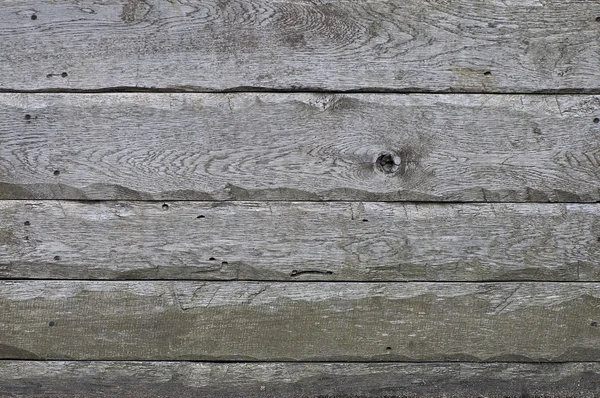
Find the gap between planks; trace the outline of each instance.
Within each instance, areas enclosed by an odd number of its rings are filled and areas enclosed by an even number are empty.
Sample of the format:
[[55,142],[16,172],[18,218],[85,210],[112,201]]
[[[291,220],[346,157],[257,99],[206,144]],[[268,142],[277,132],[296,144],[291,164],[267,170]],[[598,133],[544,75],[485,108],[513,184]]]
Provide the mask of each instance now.
[[374,360],[317,360],[304,361],[284,360],[218,360],[214,359],[208,360],[170,359],[63,359],[59,360],[55,359],[34,359],[12,358],[0,358],[0,364],[9,362],[36,363],[40,364],[61,362],[62,363],[118,363],[122,364],[131,363],[143,363],[150,364],[154,363],[167,364],[190,364],[209,365],[213,364],[226,365],[247,364],[251,365],[288,364],[298,365],[329,364],[335,365],[356,364],[361,364],[366,365],[371,364],[388,366],[401,365],[423,365],[428,364],[432,365],[436,364],[443,365],[470,365],[511,364],[528,365],[532,366],[539,365],[555,365],[586,364],[593,365],[600,364],[600,360],[587,360],[583,361],[571,360],[556,360],[544,362],[537,362],[513,360],[495,360],[491,361],[485,360],[480,361],[458,360],[445,361],[431,360],[394,361]]
[[542,90],[529,92],[519,91],[472,91],[424,90],[394,90],[382,88],[374,88],[359,90],[337,90],[315,89],[308,90],[304,89],[298,90],[252,87],[247,89],[241,88],[228,89],[216,91],[197,89],[126,87],[108,87],[95,89],[66,89],[62,88],[22,90],[12,89],[0,89],[0,94],[98,94],[115,93],[162,94],[209,94],[213,95],[224,94],[324,94],[332,95],[355,94],[387,94],[408,95],[431,94],[458,95],[496,95],[500,96],[523,95],[556,95],[560,96],[579,95],[600,95],[600,89],[572,89]]

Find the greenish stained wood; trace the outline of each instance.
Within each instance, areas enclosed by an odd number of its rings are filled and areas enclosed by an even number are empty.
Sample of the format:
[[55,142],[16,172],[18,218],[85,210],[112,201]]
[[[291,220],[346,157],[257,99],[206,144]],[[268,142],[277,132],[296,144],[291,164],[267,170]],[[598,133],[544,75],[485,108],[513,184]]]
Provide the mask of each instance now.
[[0,62],[0,88],[12,90],[172,89],[179,90],[342,90],[476,92],[587,92],[600,90],[600,24],[595,20],[600,14],[600,4],[595,1],[559,0],[456,0],[450,1],[418,0],[334,1],[318,2],[307,0],[238,0],[228,1],[92,0],[68,1],[16,0],[0,5],[0,40],[3,44]]
[[293,283],[237,282],[164,282],[2,281],[0,285],[0,332],[2,339],[0,359],[114,360],[331,361],[501,361],[537,362],[600,361],[600,285],[595,283],[352,283],[299,282]]
[[522,202],[595,202],[599,200],[600,162],[600,124],[593,121],[600,116],[600,98],[596,96],[462,95],[396,95],[374,94],[331,95],[311,94],[117,94],[0,94],[0,199],[273,200],[455,201]]
[[320,396],[351,397],[412,397],[437,398],[441,396],[448,398],[508,398],[536,397],[557,398],[571,397],[590,398],[597,396],[600,377],[600,365],[596,363],[565,363],[543,364],[509,363],[272,363],[232,363],[80,361],[76,362],[40,361],[0,361],[0,394],[4,397],[40,397],[44,396],[85,397],[123,396],[132,398],[147,397],[213,397],[217,398],[240,397],[256,398],[261,397],[300,398]]
[[382,281],[487,281],[500,280],[599,281],[598,254],[600,250],[600,204],[416,204],[369,202],[160,202],[0,201],[0,278],[96,279],[150,279]]

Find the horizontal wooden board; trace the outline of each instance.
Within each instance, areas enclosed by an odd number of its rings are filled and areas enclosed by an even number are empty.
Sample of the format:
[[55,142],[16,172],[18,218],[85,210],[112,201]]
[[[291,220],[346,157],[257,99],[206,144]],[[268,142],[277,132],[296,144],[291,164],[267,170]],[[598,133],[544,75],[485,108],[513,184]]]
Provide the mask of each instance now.
[[164,282],[2,281],[0,285],[0,359],[123,360],[389,361],[509,361],[529,362],[600,361],[600,283],[430,283],[232,282]]
[[451,1],[395,0],[356,1],[266,0],[192,0],[188,1],[132,0],[69,0],[43,1],[15,0],[0,5],[0,40],[3,44],[0,60],[0,88],[12,90],[72,90],[160,88],[186,90],[282,89],[287,90],[370,90],[470,92],[598,91],[600,84],[600,4],[590,0],[455,0]]
[[312,200],[373,200],[547,202],[600,201],[600,122],[600,96],[442,95],[408,95],[364,94],[340,95],[293,94],[0,94],[0,199]]
[[515,398],[532,397],[563,398],[568,397],[595,398],[600,388],[600,363],[564,363],[542,364],[508,363],[255,363],[133,362],[85,362],[0,361],[0,394],[4,397],[108,397],[213,397],[217,398],[244,397],[312,398],[317,397],[359,397],[488,398]]
[[456,281],[528,280],[600,281],[600,204],[416,204],[367,202],[158,202],[0,201],[0,278],[102,279],[189,279],[222,280]]

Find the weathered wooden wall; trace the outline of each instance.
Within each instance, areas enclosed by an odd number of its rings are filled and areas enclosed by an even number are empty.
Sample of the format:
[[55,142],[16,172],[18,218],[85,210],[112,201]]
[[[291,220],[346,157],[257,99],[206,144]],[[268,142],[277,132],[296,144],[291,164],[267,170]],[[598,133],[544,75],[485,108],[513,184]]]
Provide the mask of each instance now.
[[56,0],[51,2],[17,0],[0,3],[0,397],[319,397],[598,397],[600,393],[600,2],[589,0],[324,0]]

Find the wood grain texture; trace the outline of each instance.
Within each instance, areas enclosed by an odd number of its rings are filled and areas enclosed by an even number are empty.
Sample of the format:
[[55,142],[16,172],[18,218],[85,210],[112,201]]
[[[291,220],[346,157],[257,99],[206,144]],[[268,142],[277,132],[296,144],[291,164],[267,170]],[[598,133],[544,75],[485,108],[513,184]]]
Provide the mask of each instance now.
[[164,282],[2,281],[0,285],[0,333],[2,337],[0,359],[146,360],[377,361],[508,361],[530,362],[600,361],[600,285],[592,283],[354,283],[298,282],[294,283],[238,282]]
[[490,398],[514,398],[531,397],[564,398],[568,397],[595,398],[600,387],[600,363],[565,363],[543,364],[508,363],[238,363],[142,362],[84,362],[0,361],[0,394],[4,397],[104,397],[113,396],[134,398],[145,397],[208,397],[223,398],[236,397],[259,398],[357,397]]
[[600,116],[600,96],[440,95],[355,94],[351,95],[285,94],[254,94],[0,94],[0,198],[7,199],[310,200],[374,200],[548,202],[595,202],[600,200],[600,124],[593,121]]
[[102,279],[189,279],[222,280],[457,281],[529,280],[600,281],[600,204],[418,204],[363,202],[172,202],[167,205],[158,202],[0,201],[0,278]]
[[0,88],[13,90],[158,88],[188,90],[276,89],[293,90],[361,90],[497,92],[588,91],[600,89],[600,24],[595,20],[600,14],[600,3],[589,0],[459,0],[447,1],[429,0],[323,1],[297,0],[171,1],[149,0],[57,0],[52,2],[17,0],[0,5],[0,40],[3,44],[0,62]]

